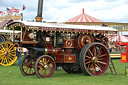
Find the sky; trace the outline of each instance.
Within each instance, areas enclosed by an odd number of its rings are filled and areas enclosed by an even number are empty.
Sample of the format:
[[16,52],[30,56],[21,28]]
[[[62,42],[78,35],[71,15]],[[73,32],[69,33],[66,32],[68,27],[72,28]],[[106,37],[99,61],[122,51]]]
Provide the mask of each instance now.
[[[74,17],[82,13],[82,12],[83,7],[85,11],[84,12],[89,15],[101,20],[105,22],[115,22],[128,23],[128,0],[43,0],[43,21],[50,22],[65,22],[69,19]],[[23,12],[24,14],[24,21],[31,20],[35,20],[36,15],[37,17],[38,0],[0,0],[0,11],[5,11],[7,7],[14,7],[21,10],[19,11],[22,12],[23,5],[27,6],[26,7],[25,11]]]

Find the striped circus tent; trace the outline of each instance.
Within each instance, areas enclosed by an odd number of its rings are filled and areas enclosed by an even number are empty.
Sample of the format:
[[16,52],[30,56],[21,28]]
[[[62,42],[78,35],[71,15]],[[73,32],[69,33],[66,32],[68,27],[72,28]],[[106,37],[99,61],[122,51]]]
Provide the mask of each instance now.
[[65,22],[104,22],[100,20],[93,17],[89,15],[84,13],[84,7],[83,9],[83,13],[70,19],[67,21]]
[[128,37],[127,37],[123,35],[119,34],[120,35],[115,36],[117,35],[113,36],[115,35],[111,36],[113,35],[108,35],[109,42],[110,41],[123,42],[128,42]]

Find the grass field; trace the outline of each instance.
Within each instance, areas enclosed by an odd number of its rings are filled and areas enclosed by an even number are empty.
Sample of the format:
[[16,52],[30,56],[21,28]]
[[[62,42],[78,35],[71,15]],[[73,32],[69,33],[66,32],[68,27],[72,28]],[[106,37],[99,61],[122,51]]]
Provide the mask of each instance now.
[[[50,78],[39,78],[35,75],[36,76],[23,76],[20,71],[18,66],[17,65],[17,61],[14,65],[6,67],[2,66],[0,66],[0,85],[128,85],[128,77],[125,76],[125,66],[128,66],[128,63],[120,63],[120,59],[113,59],[114,64],[116,68],[118,75],[112,75],[110,71],[110,70],[109,68],[105,75],[99,76],[88,76],[82,73],[80,74],[68,74],[62,70],[59,70],[55,71],[54,75]],[[9,71],[13,72],[12,73],[10,76]]]

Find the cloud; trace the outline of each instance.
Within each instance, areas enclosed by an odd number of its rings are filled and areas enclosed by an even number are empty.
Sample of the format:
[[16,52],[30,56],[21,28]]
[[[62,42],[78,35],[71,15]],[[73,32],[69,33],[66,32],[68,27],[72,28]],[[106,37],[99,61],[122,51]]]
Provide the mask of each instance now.
[[[128,17],[127,19],[128,11],[128,0],[44,0],[43,5],[43,19],[44,21],[57,22],[63,22],[82,13],[82,8],[86,9],[85,10],[85,13],[96,18],[106,22],[128,22]],[[37,10],[38,0],[0,0],[0,11],[4,11],[6,8],[7,7],[12,7],[12,6],[17,8],[21,10],[22,10],[23,3],[26,7],[26,10],[24,12],[24,20],[31,20],[35,19],[35,18],[37,14]]]

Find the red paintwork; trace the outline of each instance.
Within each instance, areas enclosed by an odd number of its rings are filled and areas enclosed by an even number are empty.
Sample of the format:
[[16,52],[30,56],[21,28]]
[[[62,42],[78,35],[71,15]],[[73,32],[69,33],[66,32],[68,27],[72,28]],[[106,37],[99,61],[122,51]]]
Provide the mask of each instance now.
[[[24,32],[23,32],[23,41],[31,41],[33,40],[28,38],[28,34],[32,32],[31,31],[28,31]],[[25,33],[25,37],[24,34],[24,33]]]
[[89,40],[90,43],[95,41],[94,40],[94,39],[92,35],[90,34],[81,34],[80,36],[79,34],[78,41],[78,45],[81,49],[82,48],[87,44],[89,44],[84,41]]
[[65,54],[64,57],[64,62],[67,63],[72,63],[76,62],[76,55],[70,54],[72,55]]
[[63,59],[64,54],[58,54],[56,58],[56,63],[63,63],[64,59],[64,57]]
[[46,55],[49,54],[50,54],[52,57],[54,52],[53,51],[53,46],[50,44],[46,44],[46,48],[47,50]]
[[55,56],[57,56],[59,54],[63,53],[63,49],[61,48],[55,48]]
[[[120,44],[121,45],[121,62],[124,63],[128,62],[128,43],[127,42],[123,43],[124,42],[118,44]],[[123,50],[125,49],[126,51],[124,54],[122,51]]]
[[64,39],[63,49],[64,48],[75,48],[75,46],[76,44],[74,39]]
[[66,54],[71,54],[72,50],[66,50]]

